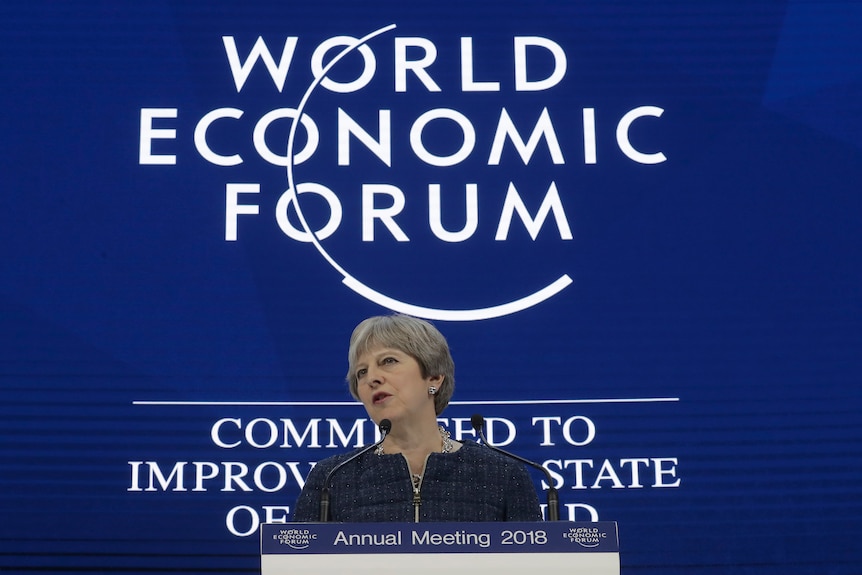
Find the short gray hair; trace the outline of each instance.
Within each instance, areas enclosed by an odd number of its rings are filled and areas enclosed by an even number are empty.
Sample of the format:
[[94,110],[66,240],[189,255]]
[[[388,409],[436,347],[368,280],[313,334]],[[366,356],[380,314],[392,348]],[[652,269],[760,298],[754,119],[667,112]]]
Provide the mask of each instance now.
[[398,350],[407,354],[417,361],[423,378],[442,375],[443,379],[434,398],[436,415],[439,415],[447,406],[454,391],[454,363],[445,337],[430,322],[402,314],[396,314],[385,316],[375,316],[362,321],[354,330],[350,339],[348,357],[349,368],[346,377],[351,395],[358,400],[358,382],[355,366],[360,356],[376,347],[386,347]]

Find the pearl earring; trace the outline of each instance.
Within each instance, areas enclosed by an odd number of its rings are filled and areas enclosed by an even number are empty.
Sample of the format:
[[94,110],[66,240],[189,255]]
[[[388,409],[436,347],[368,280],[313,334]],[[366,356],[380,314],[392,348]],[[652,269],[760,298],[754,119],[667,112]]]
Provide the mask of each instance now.
[[434,394],[435,396],[438,391],[438,388],[434,386],[429,386],[428,390],[428,394],[433,396]]

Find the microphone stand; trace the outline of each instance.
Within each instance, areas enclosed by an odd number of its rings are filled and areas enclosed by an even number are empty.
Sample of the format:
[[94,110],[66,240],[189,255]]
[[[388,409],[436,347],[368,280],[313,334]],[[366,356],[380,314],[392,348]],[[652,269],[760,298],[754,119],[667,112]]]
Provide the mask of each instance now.
[[546,498],[548,513],[548,521],[559,521],[559,505],[558,494],[551,477],[550,473],[544,466],[494,446],[488,442],[483,431],[484,423],[484,418],[480,414],[476,414],[471,417],[471,424],[474,430],[477,431],[483,443],[492,450],[529,466],[540,470],[544,473],[548,487]]
[[330,489],[331,481],[335,473],[347,464],[380,445],[384,440],[391,429],[391,421],[388,419],[383,419],[378,426],[382,436],[380,440],[362,449],[350,457],[333,467],[327,475],[324,482],[324,486],[321,491],[319,517],[320,522],[328,522],[330,519]]

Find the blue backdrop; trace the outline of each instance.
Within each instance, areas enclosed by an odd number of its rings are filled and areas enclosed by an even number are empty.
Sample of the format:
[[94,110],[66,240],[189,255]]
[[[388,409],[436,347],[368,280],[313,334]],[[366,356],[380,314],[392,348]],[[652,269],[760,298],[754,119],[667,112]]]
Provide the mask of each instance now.
[[361,318],[395,309],[432,318],[450,341],[457,368],[456,400],[441,416],[455,436],[470,440],[469,417],[478,411],[490,420],[492,441],[547,465],[554,475],[567,519],[618,521],[625,574],[850,574],[859,572],[862,500],[860,356],[860,182],[862,178],[862,10],[857,2],[387,2],[152,2],[127,4],[30,0],[0,7],[0,69],[3,79],[0,148],[0,414],[0,569],[25,572],[118,571],[254,572],[259,569],[257,525],[287,519],[312,462],[372,440],[374,430],[343,384],[348,335]]

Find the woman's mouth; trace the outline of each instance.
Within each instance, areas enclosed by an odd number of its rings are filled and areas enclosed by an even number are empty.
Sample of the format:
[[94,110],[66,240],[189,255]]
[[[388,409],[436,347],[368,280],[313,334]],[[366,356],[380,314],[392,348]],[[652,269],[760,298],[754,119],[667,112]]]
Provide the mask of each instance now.
[[385,400],[392,396],[389,393],[380,391],[375,393],[372,397],[372,403],[376,405],[385,402]]

